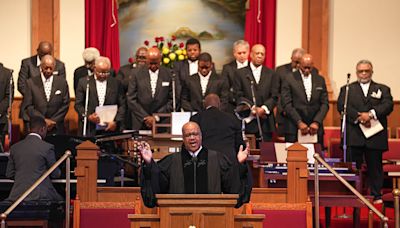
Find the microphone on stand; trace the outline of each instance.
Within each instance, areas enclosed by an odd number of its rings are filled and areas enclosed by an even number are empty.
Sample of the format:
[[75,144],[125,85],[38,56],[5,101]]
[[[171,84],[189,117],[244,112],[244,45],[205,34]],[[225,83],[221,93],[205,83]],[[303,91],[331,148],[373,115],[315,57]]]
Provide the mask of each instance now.
[[175,92],[176,85],[176,81],[175,83],[176,78],[176,74],[174,70],[172,68],[171,71],[172,84],[172,88],[173,104],[173,112],[176,112],[176,90]]
[[83,128],[83,136],[85,137],[87,134],[87,127],[88,115],[87,117],[88,113],[88,107],[89,91],[89,76],[87,76],[86,92],[85,103],[84,119]]
[[341,133],[343,138],[343,142],[344,162],[347,162],[347,131],[346,127],[347,111],[348,96],[349,90],[349,84],[351,76],[351,75],[349,72],[347,75],[347,80],[346,85],[344,102],[344,106],[342,114],[342,131]]
[[196,183],[197,185],[197,178],[196,174],[197,162],[198,161],[197,156],[193,156],[192,159],[194,170],[193,168],[194,172],[194,194],[198,193],[197,192],[197,188]]
[[[255,106],[257,106],[255,94],[254,87],[254,82],[250,76],[250,75],[247,74],[246,77],[250,82],[251,84],[251,88],[253,104]],[[264,141],[263,136],[261,125],[260,117],[259,116],[257,111],[256,113],[256,117],[258,128],[259,133],[261,141],[262,142]]]

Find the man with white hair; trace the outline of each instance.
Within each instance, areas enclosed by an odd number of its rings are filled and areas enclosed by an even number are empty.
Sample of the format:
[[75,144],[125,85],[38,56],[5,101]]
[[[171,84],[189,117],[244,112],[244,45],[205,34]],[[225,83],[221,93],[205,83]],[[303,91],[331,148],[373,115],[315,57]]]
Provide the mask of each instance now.
[[[85,77],[80,79],[77,87],[76,94],[75,110],[77,111],[79,118],[79,134],[82,134],[83,122],[85,111],[86,92],[87,84],[89,84],[88,111],[87,109],[88,120],[86,136],[92,136],[103,133],[113,132],[124,128],[125,98],[120,81],[110,76],[111,72],[111,63],[109,58],[100,56],[96,58],[94,66],[93,77]],[[95,111],[97,106],[104,106],[106,105],[117,105],[118,109],[117,113],[113,121],[104,123],[106,125],[102,127],[100,118]]]
[[98,49],[93,47],[88,47],[90,48],[86,48],[83,52],[82,55],[84,61],[84,65],[81,66],[74,70],[74,89],[76,95],[76,90],[80,79],[88,75],[91,76],[93,75],[95,59],[99,57],[100,53]]

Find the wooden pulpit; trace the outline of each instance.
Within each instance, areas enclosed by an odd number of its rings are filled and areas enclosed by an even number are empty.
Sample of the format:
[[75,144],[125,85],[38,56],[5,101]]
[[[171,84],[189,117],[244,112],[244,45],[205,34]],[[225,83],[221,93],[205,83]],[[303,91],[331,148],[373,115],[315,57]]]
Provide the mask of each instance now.
[[173,227],[180,228],[197,227],[195,228],[219,227],[217,228],[248,227],[261,228],[264,217],[264,215],[248,214],[235,214],[234,206],[236,205],[238,195],[234,194],[158,194],[157,196],[159,209],[158,214],[132,214],[127,216],[131,221],[131,228],[157,227],[166,228]]

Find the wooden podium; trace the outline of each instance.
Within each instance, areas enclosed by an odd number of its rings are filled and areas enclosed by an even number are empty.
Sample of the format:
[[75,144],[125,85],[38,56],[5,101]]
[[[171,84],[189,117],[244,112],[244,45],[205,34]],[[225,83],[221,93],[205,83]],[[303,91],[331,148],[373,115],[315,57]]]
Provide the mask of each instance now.
[[180,228],[197,227],[195,228],[219,227],[217,228],[247,227],[262,228],[262,223],[265,215],[257,214],[235,214],[234,204],[236,204],[238,195],[234,194],[158,194],[157,196],[159,209],[158,214],[133,214],[127,215],[131,222],[131,228],[157,227],[166,228],[173,227]]

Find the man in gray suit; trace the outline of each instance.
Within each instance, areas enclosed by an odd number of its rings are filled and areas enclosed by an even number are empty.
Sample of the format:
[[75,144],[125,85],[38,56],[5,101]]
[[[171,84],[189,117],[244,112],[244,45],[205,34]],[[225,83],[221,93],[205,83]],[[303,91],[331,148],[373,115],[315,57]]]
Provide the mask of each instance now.
[[151,129],[154,123],[161,120],[156,116],[153,116],[153,113],[168,113],[172,111],[172,79],[170,70],[160,65],[161,59],[161,54],[158,48],[150,48],[147,53],[146,64],[147,66],[139,68],[138,70],[133,73],[128,88],[127,102],[129,109],[134,115],[132,119],[132,129],[136,130],[143,129]]
[[[22,60],[18,80],[18,90],[24,97],[26,88],[26,82],[29,78],[38,77],[41,75],[40,68],[43,56],[48,55],[52,55],[53,50],[52,43],[45,41],[41,41],[37,49],[37,55],[32,56]],[[66,80],[66,76],[65,67],[64,63],[57,59],[55,59],[54,75],[60,76]]]
[[303,135],[308,134],[314,135],[317,134],[319,143],[323,146],[323,121],[329,108],[328,97],[326,85],[324,78],[317,74],[313,73],[313,57],[309,54],[304,54],[301,60],[299,70],[291,74],[284,76],[281,93],[282,105],[288,119],[285,123],[285,141],[290,142],[296,142],[298,138],[298,128]]
[[47,125],[48,134],[64,134],[64,119],[69,107],[69,98],[70,100],[68,85],[65,79],[58,76],[54,76],[55,60],[51,55],[47,55],[42,58],[40,69],[41,67],[41,76],[29,78],[26,83],[25,93],[21,107],[21,115],[26,124],[27,122],[28,124],[30,116],[39,116],[44,117]]
[[[11,147],[9,159],[7,166],[6,174],[7,178],[14,179],[14,183],[9,196],[6,200],[14,202],[19,197],[55,163],[55,159],[54,146],[42,140],[46,135],[47,129],[45,120],[41,117],[33,116],[30,121],[31,133],[23,140],[15,144]],[[25,201],[35,201],[39,200],[54,201],[61,201],[62,197],[57,193],[48,176],[34,191],[25,198]],[[60,169],[56,168],[52,173],[50,177],[55,178],[59,177],[61,173]]]

